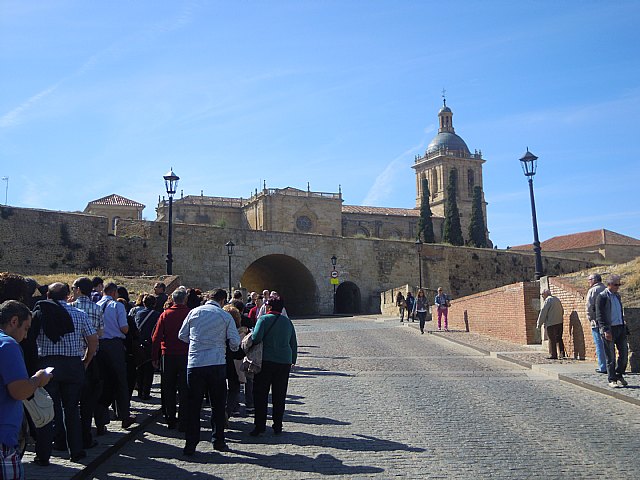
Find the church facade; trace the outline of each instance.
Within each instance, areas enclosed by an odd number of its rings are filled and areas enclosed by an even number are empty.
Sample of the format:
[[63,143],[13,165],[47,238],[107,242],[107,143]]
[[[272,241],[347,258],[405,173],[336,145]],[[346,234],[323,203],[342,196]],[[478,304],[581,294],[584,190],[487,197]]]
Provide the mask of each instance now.
[[[452,168],[458,171],[458,182],[456,193],[464,239],[467,240],[474,186],[482,186],[482,166],[485,161],[480,151],[471,153],[463,139],[455,133],[452,120],[453,113],[445,102],[438,114],[439,120],[438,133],[428,146],[424,154],[415,157],[413,167],[416,175],[416,208],[394,208],[348,205],[343,204],[342,192],[317,192],[293,188],[264,188],[256,192],[249,198],[214,197],[201,195],[181,195],[173,200],[173,220],[178,223],[215,225],[225,227],[262,231],[286,232],[335,236],[407,240],[417,239],[422,191],[422,179],[427,179],[430,190],[429,202],[431,206],[436,242],[442,242],[442,237],[447,197],[446,187]],[[168,199],[159,198],[156,221],[166,221],[168,213]],[[483,210],[486,226],[486,204],[483,200]]]

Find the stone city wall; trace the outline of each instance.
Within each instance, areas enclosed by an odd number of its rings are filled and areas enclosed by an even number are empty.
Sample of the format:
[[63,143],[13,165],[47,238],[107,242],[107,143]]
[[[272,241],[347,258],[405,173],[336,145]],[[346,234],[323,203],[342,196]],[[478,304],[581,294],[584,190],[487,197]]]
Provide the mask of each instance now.
[[144,240],[108,235],[108,218],[84,214],[9,207],[0,207],[0,271],[11,271],[23,274],[43,274],[65,272],[84,272],[98,268],[116,273],[136,274],[150,272],[146,261]]
[[[340,282],[357,288],[360,296],[360,313],[379,313],[381,308],[380,292],[402,285],[418,285],[418,258],[413,241],[398,241],[235,229],[203,225],[175,224],[173,237],[174,273],[180,275],[185,285],[203,288],[228,287],[228,258],[225,243],[232,239],[236,245],[231,264],[232,284],[250,283],[252,279],[276,278],[292,286],[294,292],[310,304],[316,313],[328,313],[332,311],[333,288],[329,281],[332,254],[337,256]],[[84,272],[97,267],[114,273],[161,275],[166,270],[167,223],[119,219],[115,236],[108,234],[107,218],[74,213],[2,207],[0,217],[0,269],[26,274],[66,272]],[[424,245],[422,253],[422,285],[434,291],[440,285],[455,298],[531,278],[534,272],[534,256],[521,253],[440,245]],[[556,275],[592,266],[585,262],[544,257],[546,271]],[[294,290],[299,284],[305,287],[305,292]]]

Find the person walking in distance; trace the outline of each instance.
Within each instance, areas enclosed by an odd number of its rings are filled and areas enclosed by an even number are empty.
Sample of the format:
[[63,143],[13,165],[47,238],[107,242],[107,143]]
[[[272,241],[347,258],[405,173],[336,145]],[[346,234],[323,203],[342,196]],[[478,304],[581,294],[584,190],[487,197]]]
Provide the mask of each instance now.
[[405,301],[406,305],[407,319],[408,322],[411,317],[412,322],[415,322],[415,316],[416,318],[415,309],[415,298],[411,292],[408,292]]
[[[607,364],[607,370],[609,386],[613,388],[626,387],[628,383],[623,376],[626,370],[628,359],[627,328],[624,319],[623,307],[618,290],[622,283],[620,275],[611,275],[607,281],[607,288],[600,293],[596,300],[596,320],[603,338],[604,347]],[[615,353],[616,348],[618,352],[617,363]]]
[[450,301],[447,295],[443,291],[442,287],[439,287],[437,291],[434,302],[437,307],[437,312],[438,330],[441,330],[441,320],[444,316],[444,331],[449,331],[448,326],[448,309],[450,305]]
[[405,309],[406,305],[404,295],[400,292],[398,292],[396,298],[396,306],[397,306],[399,310],[400,322],[402,323],[404,320]]
[[586,307],[587,317],[590,322],[596,353],[598,367],[595,372],[606,374],[607,373],[606,364],[607,364],[605,355],[604,344],[596,319],[596,300],[599,294],[607,288],[602,281],[601,275],[596,273],[588,276],[589,288],[587,294]]
[[427,298],[423,289],[419,289],[418,292],[413,309],[418,316],[421,334],[424,334],[424,329],[429,306]]
[[543,305],[540,311],[537,323],[538,328],[546,327],[548,339],[549,356],[548,359],[558,360],[558,349],[559,347],[560,358],[564,358],[566,354],[562,336],[563,336],[563,321],[564,311],[560,300],[556,297],[552,295],[549,289],[544,289],[541,295],[544,301]]
[[240,337],[233,317],[222,308],[228,298],[225,290],[216,289],[205,304],[190,311],[183,323],[178,334],[179,339],[189,345],[187,370],[188,402],[186,440],[183,454],[190,457],[194,454],[200,439],[200,417],[202,402],[205,392],[209,393],[212,410],[211,424],[214,430],[213,449],[226,452],[229,448],[225,442],[225,414],[227,394],[226,375],[226,346],[233,352],[238,350],[240,343]]

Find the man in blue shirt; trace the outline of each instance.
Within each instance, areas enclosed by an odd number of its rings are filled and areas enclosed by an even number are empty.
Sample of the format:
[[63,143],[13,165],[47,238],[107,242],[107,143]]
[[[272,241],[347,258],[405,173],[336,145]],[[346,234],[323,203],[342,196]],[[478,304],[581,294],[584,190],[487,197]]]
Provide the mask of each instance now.
[[[103,310],[104,322],[104,333],[99,342],[98,357],[100,372],[108,378],[104,385],[104,398],[111,400],[111,397],[115,399],[118,414],[124,429],[129,428],[135,421],[135,417],[130,416],[130,398],[127,380],[125,341],[126,334],[129,330],[126,311],[124,305],[113,298],[117,295],[117,285],[110,281],[104,288],[104,295],[97,304]],[[97,408],[96,423],[98,436],[106,433],[105,425],[109,423],[108,403],[100,401]]]
[[[628,359],[627,328],[625,324],[621,300],[618,291],[621,284],[621,276],[612,274],[607,281],[607,288],[598,295],[596,302],[596,320],[603,339],[607,368],[609,386],[613,388],[626,387],[628,383],[623,376],[626,370]],[[618,351],[617,367],[615,353],[616,347]]]
[[19,454],[17,450],[19,433],[23,418],[23,406],[22,401],[32,396],[38,387],[46,385],[53,376],[44,370],[38,371],[29,379],[21,350],[18,343],[24,339],[31,324],[31,313],[27,307],[19,302],[12,300],[0,304],[0,411],[2,415],[0,419],[0,479],[24,479],[24,473]]
[[215,450],[222,451],[228,450],[225,440],[226,406],[227,387],[226,382],[226,351],[227,341],[231,351],[238,351],[240,339],[234,319],[230,314],[222,309],[228,296],[225,290],[217,289],[205,304],[190,311],[179,331],[178,338],[189,345],[187,372],[188,398],[188,407],[186,433],[186,442],[183,453],[188,456],[193,455],[200,438],[200,414],[204,392],[208,390],[212,405],[211,425],[215,432],[213,446]]

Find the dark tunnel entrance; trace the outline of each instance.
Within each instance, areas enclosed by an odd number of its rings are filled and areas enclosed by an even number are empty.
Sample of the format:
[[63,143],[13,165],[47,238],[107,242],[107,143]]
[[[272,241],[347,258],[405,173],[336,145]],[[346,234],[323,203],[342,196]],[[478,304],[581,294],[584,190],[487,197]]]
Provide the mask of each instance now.
[[362,312],[361,301],[361,296],[359,288],[354,282],[346,281],[339,285],[336,291],[336,312],[344,314],[353,314]]
[[249,291],[260,292],[265,289],[274,290],[278,292],[284,297],[287,313],[291,316],[312,315],[318,312],[316,284],[311,273],[306,266],[296,259],[282,254],[272,254],[260,258],[252,263],[246,270],[241,279],[241,285]]

